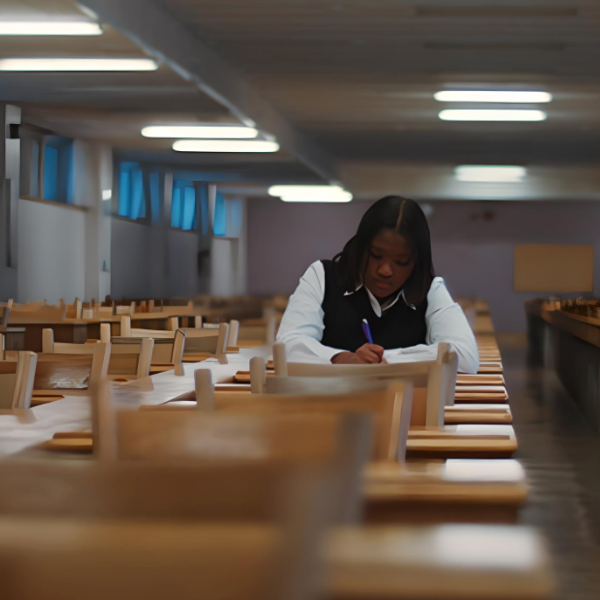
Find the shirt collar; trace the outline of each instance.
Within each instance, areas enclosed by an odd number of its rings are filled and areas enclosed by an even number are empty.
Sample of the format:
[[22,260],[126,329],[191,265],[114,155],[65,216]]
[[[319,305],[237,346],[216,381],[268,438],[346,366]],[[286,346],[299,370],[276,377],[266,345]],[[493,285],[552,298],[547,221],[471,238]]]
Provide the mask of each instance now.
[[[415,311],[417,306],[408,303],[405,296],[404,289],[400,290],[395,296],[387,299],[383,305],[376,299],[369,289],[365,287],[367,293],[377,316],[381,316],[380,312],[386,311],[397,303],[400,297],[404,300],[405,304]],[[343,296],[350,296],[357,292],[364,287],[362,281],[354,291],[346,291]]]

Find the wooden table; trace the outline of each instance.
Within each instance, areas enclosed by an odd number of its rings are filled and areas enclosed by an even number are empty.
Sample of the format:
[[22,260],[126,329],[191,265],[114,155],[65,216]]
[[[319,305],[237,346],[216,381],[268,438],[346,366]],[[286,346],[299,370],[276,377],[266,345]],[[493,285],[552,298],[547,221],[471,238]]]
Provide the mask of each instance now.
[[528,361],[533,366],[541,366],[554,370],[564,387],[575,401],[593,428],[600,434],[600,319],[573,314],[558,310],[545,310],[540,300],[532,300],[525,304],[528,320]]
[[[27,318],[9,319],[9,330],[15,328],[24,329],[24,347],[19,349],[42,352],[42,330],[50,327],[54,332],[54,339],[56,343],[84,343],[89,339],[100,339],[100,324],[105,323],[111,323],[111,335],[120,335],[120,316],[115,316],[98,319],[65,319],[61,321],[36,321],[35,317]],[[132,327],[136,328],[159,329],[166,329],[167,321],[178,314],[167,314],[157,317],[155,313],[138,313],[132,317]]]
[[[13,415],[0,415],[0,457],[20,452],[29,447],[50,440],[55,433],[65,431],[83,431],[91,429],[91,416],[90,399],[86,396],[70,396],[66,393],[64,398],[26,411],[20,418]],[[227,383],[232,381],[235,373],[241,369],[247,369],[251,357],[258,355],[269,357],[269,348],[254,348],[250,350],[241,350],[239,354],[228,355],[229,364],[221,366],[216,359],[209,359],[200,363],[191,363],[182,365],[177,376],[173,370],[113,387],[115,399],[118,406],[135,408],[145,404],[157,405],[182,396],[191,397],[194,393],[194,371],[199,368],[210,368],[214,383]]]

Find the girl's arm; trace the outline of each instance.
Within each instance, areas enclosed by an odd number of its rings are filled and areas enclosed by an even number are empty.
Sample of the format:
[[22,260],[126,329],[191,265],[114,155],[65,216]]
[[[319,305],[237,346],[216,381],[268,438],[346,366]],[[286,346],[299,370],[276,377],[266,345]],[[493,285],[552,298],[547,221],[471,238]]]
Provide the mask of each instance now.
[[300,280],[298,287],[291,297],[281,322],[276,341],[285,343],[288,360],[292,362],[313,362],[327,363],[331,362],[332,357],[344,351],[326,346],[320,343],[324,330],[324,314],[322,307],[325,289],[325,277],[323,264],[319,261],[312,264]]
[[475,337],[460,306],[452,300],[442,278],[436,277],[433,282],[427,297],[428,305],[425,317],[427,326],[427,345],[420,345],[409,348],[386,351],[384,356],[388,362],[401,362],[427,360],[434,360],[437,355],[437,344],[441,342],[450,343],[452,349],[458,353],[458,371],[465,373],[477,373],[479,366],[479,357]]

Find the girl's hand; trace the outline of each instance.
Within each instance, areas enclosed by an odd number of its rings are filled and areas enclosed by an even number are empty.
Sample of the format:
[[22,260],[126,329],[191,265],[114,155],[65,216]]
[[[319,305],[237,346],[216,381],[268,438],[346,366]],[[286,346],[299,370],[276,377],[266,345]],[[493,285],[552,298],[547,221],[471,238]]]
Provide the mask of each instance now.
[[343,352],[336,355],[330,361],[335,364],[372,364],[387,363],[387,361],[383,358],[384,348],[380,346],[372,344],[363,344],[355,353],[349,352]]

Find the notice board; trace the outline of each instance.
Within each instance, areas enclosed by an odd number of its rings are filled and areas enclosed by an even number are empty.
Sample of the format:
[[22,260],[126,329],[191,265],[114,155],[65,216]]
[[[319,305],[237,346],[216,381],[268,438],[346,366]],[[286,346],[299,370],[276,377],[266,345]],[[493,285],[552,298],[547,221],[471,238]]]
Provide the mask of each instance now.
[[515,245],[514,260],[514,291],[554,293],[581,292],[593,292],[593,245],[529,244]]

